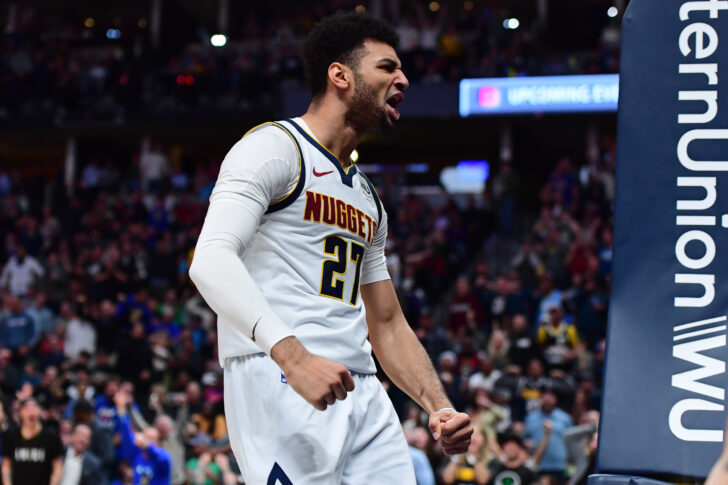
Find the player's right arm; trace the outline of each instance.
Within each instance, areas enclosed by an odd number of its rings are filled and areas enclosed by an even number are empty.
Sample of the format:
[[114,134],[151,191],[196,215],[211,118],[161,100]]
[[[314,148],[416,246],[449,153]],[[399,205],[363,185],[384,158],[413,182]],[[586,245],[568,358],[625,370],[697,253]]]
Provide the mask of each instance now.
[[228,323],[251,339],[281,367],[290,386],[316,408],[322,410],[338,399],[344,399],[347,391],[353,390],[353,381],[345,366],[309,353],[272,309],[242,261],[241,256],[252,240],[263,215],[271,202],[280,200],[293,191],[300,175],[299,155],[293,142],[284,131],[273,125],[258,130],[246,136],[232,148],[223,162],[190,268],[190,277],[209,306]]

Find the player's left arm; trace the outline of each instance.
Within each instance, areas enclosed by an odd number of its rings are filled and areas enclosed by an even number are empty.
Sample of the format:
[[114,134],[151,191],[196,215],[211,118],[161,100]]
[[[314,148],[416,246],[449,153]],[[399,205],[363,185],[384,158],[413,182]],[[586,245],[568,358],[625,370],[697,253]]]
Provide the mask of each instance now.
[[429,427],[436,441],[441,436],[441,444],[446,454],[456,454],[466,452],[473,429],[468,415],[454,410],[450,401],[445,393],[429,357],[407,322],[402,312],[391,280],[387,279],[362,286],[361,291],[362,298],[366,307],[369,338],[378,361],[389,378],[430,414]]
[[429,427],[436,441],[441,437],[441,445],[447,454],[463,453],[467,450],[473,430],[469,415],[452,410],[452,405],[445,392],[429,357],[404,317],[392,283],[386,269],[386,259],[384,255],[384,243],[386,239],[386,214],[378,229],[376,237],[365,258],[365,270],[362,278],[361,295],[365,308],[370,341],[375,354],[384,371],[391,380],[430,414]]

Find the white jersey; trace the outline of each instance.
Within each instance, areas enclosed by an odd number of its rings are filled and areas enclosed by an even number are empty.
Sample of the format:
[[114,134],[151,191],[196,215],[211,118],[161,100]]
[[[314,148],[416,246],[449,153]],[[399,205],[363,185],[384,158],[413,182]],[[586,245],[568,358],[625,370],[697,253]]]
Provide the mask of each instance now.
[[[298,160],[288,160],[290,166],[294,168],[280,186],[285,188],[280,199],[270,200],[256,232],[242,254],[243,262],[276,314],[310,352],[333,360],[356,372],[375,373],[375,367],[371,354],[364,306],[360,296],[359,285],[389,279],[384,252],[387,218],[377,194],[370,182],[354,164],[345,171],[334,156],[314,138],[300,118],[259,125],[248,133],[264,133],[277,143],[288,144],[296,149],[284,152],[294,154]],[[219,354],[221,362],[230,357],[241,356],[262,352],[257,344],[220,316],[218,323]],[[234,147],[224,161],[211,200],[223,193],[240,192],[236,187],[235,167],[241,157],[254,156],[237,150],[232,161]]]

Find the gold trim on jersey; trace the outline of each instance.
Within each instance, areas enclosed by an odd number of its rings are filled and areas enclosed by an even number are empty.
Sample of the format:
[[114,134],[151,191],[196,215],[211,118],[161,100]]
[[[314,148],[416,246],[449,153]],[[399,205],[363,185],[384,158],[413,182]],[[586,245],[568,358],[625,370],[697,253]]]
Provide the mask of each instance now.
[[246,132],[241,139],[245,138],[248,135],[259,128],[263,127],[266,125],[273,125],[278,127],[289,136],[294,143],[295,148],[298,153],[299,163],[299,176],[297,182],[289,193],[277,200],[270,202],[268,209],[284,202],[292,195],[296,192],[301,182],[301,178],[304,170],[302,153],[298,142],[292,133],[284,126],[277,122],[269,121],[255,126]]

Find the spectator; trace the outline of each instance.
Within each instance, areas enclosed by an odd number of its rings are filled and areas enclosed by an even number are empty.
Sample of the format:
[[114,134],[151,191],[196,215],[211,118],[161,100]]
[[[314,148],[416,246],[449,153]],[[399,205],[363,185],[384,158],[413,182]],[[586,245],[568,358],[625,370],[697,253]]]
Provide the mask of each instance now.
[[538,331],[537,339],[539,346],[543,349],[545,359],[549,366],[553,368],[566,369],[570,366],[576,355],[574,352],[579,342],[578,333],[575,326],[563,320],[561,305],[552,305],[548,311],[548,313]]
[[131,465],[127,461],[122,461],[119,465],[118,478],[112,481],[111,485],[137,485],[138,482],[136,480],[134,471]]
[[446,350],[452,347],[446,332],[441,326],[434,326],[432,318],[429,314],[423,313],[419,318],[419,328],[415,329],[415,333],[430,357],[433,360]]
[[159,432],[161,446],[168,452],[171,460],[171,485],[181,485],[186,481],[185,460],[185,450],[182,438],[186,422],[180,423],[175,423],[168,415],[160,414],[155,418],[155,426]]
[[117,419],[117,410],[114,401],[114,397],[119,390],[119,379],[116,377],[110,377],[105,381],[103,394],[97,395],[95,399],[94,412],[96,417],[96,421],[99,426],[111,431],[115,430]]
[[[536,471],[550,440],[552,425],[548,420],[543,422],[544,433],[537,449],[531,458],[528,453],[521,438],[513,433],[506,434],[500,441],[500,447],[503,451],[502,456],[493,458],[488,465],[488,484],[498,485],[503,484],[509,479],[515,483],[532,484],[537,481]],[[519,479],[514,481],[514,475]]]
[[571,417],[561,409],[557,407],[558,403],[556,394],[550,391],[545,391],[541,397],[541,409],[529,412],[524,423],[524,437],[533,442],[541,442],[546,434],[545,421],[551,422],[551,435],[541,461],[541,475],[547,475],[557,484],[564,484],[567,459],[567,451],[563,436],[564,432],[574,424]]
[[425,448],[429,439],[427,431],[421,427],[416,427],[412,429],[405,427],[403,428],[408,445],[414,468],[416,481],[416,485],[435,485],[435,479],[431,464],[425,453]]
[[42,485],[58,485],[61,477],[63,454],[62,444],[58,436],[44,427],[41,421],[41,414],[42,410],[36,401],[30,397],[20,402],[18,410],[20,425],[18,429],[10,430],[3,436],[2,447],[2,469],[3,481],[5,485],[37,484]]
[[188,481],[192,485],[216,485],[221,479],[221,471],[218,465],[213,459],[213,457],[209,450],[212,440],[209,435],[203,433],[199,433],[187,443],[193,450],[191,459],[187,461],[186,465]]
[[441,382],[456,409],[460,409],[464,408],[465,400],[465,394],[467,382],[462,379],[457,366],[457,356],[453,351],[447,350],[440,355],[438,359],[439,375]]
[[89,441],[86,445],[86,449],[93,455],[98,462],[99,469],[99,473],[107,483],[112,473],[115,457],[115,451],[113,445],[113,431],[99,422],[94,413],[92,405],[86,399],[80,399],[75,402],[73,409],[73,420],[76,425],[81,424],[85,426],[89,432]]
[[115,403],[117,407],[117,424],[121,438],[119,453],[121,457],[132,465],[134,476],[134,485],[171,485],[171,460],[169,454],[159,444],[159,434],[156,428],[150,427],[141,432],[135,433],[130,422],[129,409],[132,402],[131,396],[128,392],[121,390],[115,396]]
[[478,389],[484,389],[489,392],[493,391],[495,382],[502,376],[502,372],[495,368],[493,360],[485,354],[481,354],[479,360],[479,370],[471,375],[468,380],[468,387],[470,392],[474,392]]
[[3,319],[0,325],[0,341],[4,347],[10,350],[14,358],[15,362],[22,364],[30,351],[30,347],[35,338],[35,323],[30,315],[24,311],[20,299],[16,296],[8,295],[6,298],[6,306],[8,312]]
[[487,462],[488,452],[486,440],[481,430],[475,426],[471,439],[471,443],[466,453],[446,458],[447,462],[442,470],[441,475],[442,482],[446,485],[467,485],[471,484],[484,485],[488,482],[489,476],[487,466]]
[[203,400],[200,411],[191,415],[190,421],[196,424],[200,432],[208,434],[215,440],[220,439],[226,432],[226,424],[224,416],[216,406],[211,402],[207,400]]
[[38,292],[34,297],[31,304],[26,308],[26,312],[34,319],[35,337],[36,340],[52,333],[56,323],[54,314],[47,304],[47,298],[45,292]]
[[28,293],[31,287],[36,286],[45,273],[44,269],[38,261],[33,257],[27,254],[25,246],[19,244],[16,248],[16,253],[10,258],[0,274],[0,289],[7,288],[12,295],[24,298]]
[[18,384],[20,377],[18,369],[16,366],[12,365],[12,351],[6,348],[0,348],[0,389],[3,395],[12,396],[14,392],[18,389]]
[[482,387],[475,390],[474,396],[475,410],[473,414],[473,422],[478,425],[488,443],[493,443],[498,432],[505,431],[511,425],[510,409],[492,401],[490,395],[497,395],[497,393],[491,393]]
[[167,155],[163,152],[161,143],[156,142],[152,149],[142,154],[139,163],[140,177],[143,187],[147,190],[153,193],[159,192],[165,177],[169,175],[170,171],[169,161]]
[[511,261],[511,268],[517,271],[520,278],[526,286],[533,287],[537,285],[538,281],[538,276],[544,272],[544,267],[537,250],[530,240],[527,240],[522,243],[520,250],[515,255]]
[[512,343],[509,349],[509,359],[511,363],[517,365],[522,368],[526,368],[527,364],[536,356],[537,350],[533,336],[529,329],[528,323],[524,314],[518,314],[514,315],[511,325],[510,339]]
[[608,299],[606,294],[599,290],[597,282],[593,276],[587,276],[584,282],[583,288],[578,291],[575,297],[576,311],[577,318],[576,322],[580,337],[586,340],[587,346],[590,349],[606,335],[606,320]]
[[555,306],[562,306],[562,291],[554,286],[552,278],[548,274],[544,274],[540,279],[538,288],[535,294],[539,299],[537,318],[537,322],[540,324],[544,316],[548,314],[549,309]]
[[509,354],[510,342],[506,333],[500,329],[494,329],[488,341],[487,348],[488,355],[493,359],[493,365],[499,370],[507,367],[510,363],[508,359]]
[[73,310],[73,306],[65,302],[61,307],[61,317],[66,320],[66,324],[64,354],[69,360],[74,360],[84,351],[94,356],[96,350],[96,331],[93,325],[81,317]]
[[460,335],[468,326],[467,314],[472,313],[476,326],[484,321],[484,313],[480,303],[471,290],[469,281],[465,277],[458,279],[455,289],[455,296],[450,304],[450,312],[449,329],[453,335]]
[[108,483],[102,472],[101,460],[88,450],[89,444],[91,440],[91,430],[87,424],[79,423],[75,425],[71,439],[71,443],[66,452],[62,470],[60,485],[104,485]]

